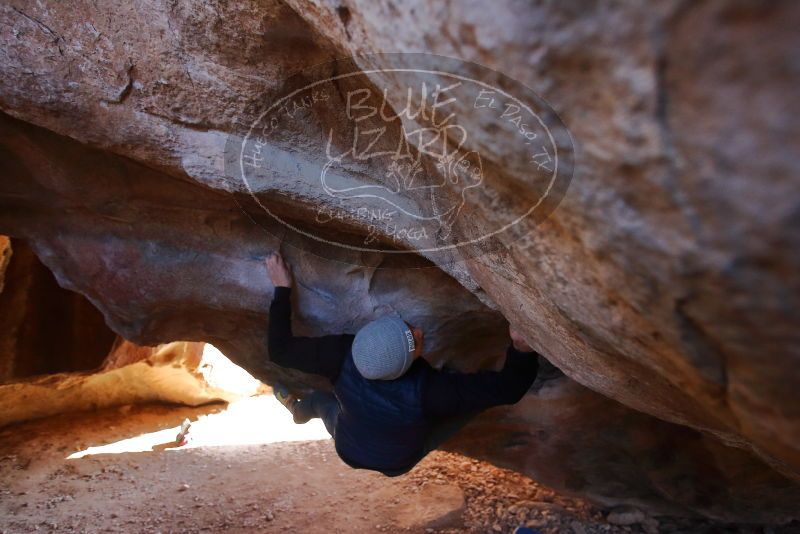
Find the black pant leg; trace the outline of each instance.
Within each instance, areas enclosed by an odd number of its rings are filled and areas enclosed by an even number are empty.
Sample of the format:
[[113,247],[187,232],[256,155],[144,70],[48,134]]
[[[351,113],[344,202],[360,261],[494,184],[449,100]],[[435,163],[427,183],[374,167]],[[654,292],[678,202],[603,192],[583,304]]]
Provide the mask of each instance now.
[[321,418],[328,432],[334,437],[336,421],[340,410],[338,401],[332,393],[316,390],[308,396],[298,402],[295,411],[298,415],[298,419],[305,420],[317,417]]

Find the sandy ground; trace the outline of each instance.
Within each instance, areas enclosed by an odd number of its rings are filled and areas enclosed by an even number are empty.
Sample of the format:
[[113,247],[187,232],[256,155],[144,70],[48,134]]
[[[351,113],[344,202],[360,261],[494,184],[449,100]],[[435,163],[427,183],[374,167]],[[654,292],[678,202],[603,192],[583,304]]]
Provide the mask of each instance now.
[[[231,404],[192,408],[157,405],[127,407],[56,417],[0,429],[0,532],[5,534],[38,532],[213,533],[288,532],[318,533],[383,532],[512,532],[516,526],[526,524],[545,533],[699,532],[790,533],[789,528],[725,527],[699,521],[659,518],[631,526],[609,525],[604,512],[584,501],[557,494],[526,477],[457,454],[434,452],[405,477],[388,478],[376,473],[351,469],[339,460],[320,422],[293,426],[288,414],[270,395]],[[184,417],[193,420],[190,444],[178,448],[173,440]]]

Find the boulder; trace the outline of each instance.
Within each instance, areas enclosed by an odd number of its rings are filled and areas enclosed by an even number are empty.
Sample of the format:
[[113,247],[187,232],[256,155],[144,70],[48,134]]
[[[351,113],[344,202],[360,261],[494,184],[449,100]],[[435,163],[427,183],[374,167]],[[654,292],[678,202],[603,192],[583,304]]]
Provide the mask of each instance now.
[[[783,495],[788,480],[800,481],[800,368],[797,364],[800,248],[800,195],[795,55],[800,7],[796,2],[700,1],[585,6],[568,3],[521,4],[511,1],[453,6],[428,2],[265,0],[205,3],[135,1],[116,7],[89,0],[75,4],[10,2],[1,6],[0,148],[5,167],[0,189],[0,231],[26,240],[62,286],[81,292],[99,308],[112,330],[144,346],[180,339],[209,341],[256,374],[319,386],[312,378],[283,373],[269,364],[264,341],[270,294],[262,260],[268,250],[282,250],[296,270],[295,312],[300,333],[352,332],[377,315],[394,309],[429,332],[431,360],[467,370],[491,364],[503,350],[506,318],[521,330],[531,344],[575,381],[633,418],[694,440],[671,439],[679,456],[699,441],[715,453],[721,447],[747,468],[713,471],[712,479],[728,489],[732,473]],[[492,238],[492,247],[466,247],[445,255],[423,252],[410,235],[398,236],[343,208],[318,188],[318,169],[333,169],[338,192],[373,185],[384,165],[354,161],[332,166],[327,148],[342,149],[354,125],[343,122],[350,84],[333,84],[331,106],[300,111],[302,118],[262,139],[264,175],[255,192],[230,170],[227,148],[243,142],[263,107],[285,95],[312,67],[346,55],[383,52],[428,52],[470,61],[465,73],[487,75],[497,87],[528,87],[549,101],[542,115],[567,128],[553,142],[566,155],[570,187],[538,216],[524,218]],[[436,211],[454,196],[433,204],[444,234],[461,238],[479,229],[500,227],[542,194],[536,182],[528,183],[507,123],[489,122],[461,106],[461,126],[471,134],[454,159],[474,169],[480,153],[481,186],[461,195],[460,211]],[[387,97],[398,118],[404,79],[375,75],[387,57],[371,55],[316,69],[330,75],[362,68],[364,84]],[[341,248],[334,257],[298,237],[308,233],[349,243],[373,237],[386,251]],[[686,503],[700,511],[724,509],[745,519],[765,516],[739,504],[734,494],[719,491],[711,504]],[[429,179],[462,183],[450,160],[426,167]],[[775,499],[774,518],[799,509],[795,500]],[[547,467],[508,452],[506,459],[531,472]],[[396,260],[398,251],[420,252],[405,269]],[[620,487],[603,484],[595,494],[613,499]],[[679,468],[693,475],[705,472],[690,461]],[[419,204],[418,193],[403,200]]]
[[786,523],[796,518],[797,505],[800,501],[800,485],[768,468],[756,457],[741,448],[722,443],[711,435],[660,420],[630,409],[583,386],[565,376],[546,362],[542,362],[543,369],[529,394],[517,405],[492,409],[482,414],[442,446],[446,449],[486,459],[499,466],[525,472],[538,482],[566,493],[586,497],[611,509],[608,521],[614,524],[646,523],[642,509],[653,515],[690,516],[698,514],[724,522],[734,522],[743,518],[755,523]]

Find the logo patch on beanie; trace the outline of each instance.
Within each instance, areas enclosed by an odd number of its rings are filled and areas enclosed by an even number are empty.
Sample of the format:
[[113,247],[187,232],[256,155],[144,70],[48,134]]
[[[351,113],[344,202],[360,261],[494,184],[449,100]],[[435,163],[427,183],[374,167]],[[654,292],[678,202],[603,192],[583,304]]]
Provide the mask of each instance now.
[[405,330],[405,335],[407,339],[408,347],[408,352],[414,352],[415,348],[415,343],[412,332],[409,330]]

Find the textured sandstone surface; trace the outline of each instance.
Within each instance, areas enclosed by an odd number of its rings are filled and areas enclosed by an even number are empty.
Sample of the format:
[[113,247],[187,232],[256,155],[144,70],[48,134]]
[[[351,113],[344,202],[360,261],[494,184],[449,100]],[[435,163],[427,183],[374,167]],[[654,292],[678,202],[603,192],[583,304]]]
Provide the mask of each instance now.
[[145,402],[168,402],[195,406],[215,401],[233,401],[264,391],[264,386],[245,371],[231,362],[211,345],[197,342],[174,342],[154,347],[142,347],[123,341],[109,354],[102,369],[95,372],[49,374],[11,383],[0,385],[0,427],[16,422],[63,413]]
[[[316,334],[354,330],[374,316],[393,308],[427,330],[432,360],[469,368],[489,361],[504,346],[504,317],[524,331],[528,340],[572,379],[623,406],[696,431],[726,458],[760,458],[767,486],[782,487],[779,475],[800,480],[800,367],[798,357],[800,166],[796,58],[800,5],[794,2],[717,1],[608,4],[496,2],[489,13],[483,4],[303,1],[151,2],[143,0],[116,7],[88,1],[75,4],[11,2],[0,5],[0,32],[4,53],[0,66],[0,144],[4,168],[0,189],[0,231],[26,240],[63,286],[82,292],[102,311],[111,329],[140,344],[153,344],[180,339],[209,341],[254,372],[273,373],[263,347],[270,289],[260,260],[266,251],[280,247],[297,269],[296,312],[303,332]],[[242,184],[226,175],[224,150],[230,134],[244,135],[254,101],[275,99],[287,77],[311,65],[352,53],[434,52],[474,61],[517,79],[547,99],[569,129],[576,149],[572,183],[559,207],[542,224],[527,220],[499,236],[496,249],[426,269],[380,269],[385,258],[374,254],[329,261],[255,226],[230,193],[244,193]],[[482,156],[490,191],[503,200],[499,209],[479,198],[466,202],[463,232],[520,208],[529,193],[514,182],[517,170],[500,135],[478,120],[467,125]],[[271,209],[308,222],[325,198],[308,190],[303,178],[276,168],[265,198]],[[302,124],[274,146],[301,168],[323,165],[324,115]],[[715,502],[745,516],[734,498],[717,492]],[[540,467],[522,453],[510,460],[530,472]],[[614,498],[619,488],[600,484],[594,494]],[[344,224],[334,230],[360,235],[368,229]],[[714,475],[724,487],[735,482],[724,469]],[[344,179],[364,182],[363,173],[343,171]],[[374,58],[355,61],[363,68],[374,66]],[[577,421],[560,421],[566,433]],[[701,511],[714,507],[688,503]]]
[[6,271],[12,255],[11,242],[7,236],[0,236],[0,291],[2,293],[6,277]]
[[0,283],[0,383],[30,376],[57,372],[84,371],[98,368],[109,351],[116,336],[105,324],[102,314],[82,295],[60,288],[53,275],[38,259],[23,241],[2,236],[0,240],[0,278],[5,281]]
[[793,520],[800,497],[800,486],[770,469],[744,450],[727,447],[714,438],[692,429],[665,422],[630,409],[581,385],[557,372],[548,372],[547,365],[530,392],[520,403],[508,409],[488,412],[469,424],[459,435],[445,444],[444,448],[488,460],[496,465],[513,469],[522,468],[538,481],[610,506],[623,503],[665,515],[690,515],[695,512],[722,522],[744,517],[753,522],[780,523]]

